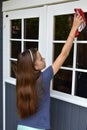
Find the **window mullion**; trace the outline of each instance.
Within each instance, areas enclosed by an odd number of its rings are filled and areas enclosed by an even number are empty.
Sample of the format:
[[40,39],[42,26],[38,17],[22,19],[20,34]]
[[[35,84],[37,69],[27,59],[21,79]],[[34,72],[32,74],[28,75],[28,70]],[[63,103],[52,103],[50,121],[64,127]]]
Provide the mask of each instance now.
[[73,60],[73,69],[72,82],[72,95],[76,94],[75,93],[75,75],[76,77],[75,73],[76,65],[76,60],[77,48],[77,38],[75,38],[74,41],[74,47]]
[[21,35],[22,33],[21,45],[21,50],[23,53],[24,49],[24,19],[22,19],[22,24],[21,22],[22,26],[21,25],[22,29],[21,28],[22,32]]

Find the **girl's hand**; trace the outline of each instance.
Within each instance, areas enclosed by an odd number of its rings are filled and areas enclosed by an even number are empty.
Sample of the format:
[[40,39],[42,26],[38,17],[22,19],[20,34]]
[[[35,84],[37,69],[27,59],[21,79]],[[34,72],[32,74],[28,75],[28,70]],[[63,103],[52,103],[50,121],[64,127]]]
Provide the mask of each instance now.
[[76,15],[74,15],[74,19],[72,28],[78,29],[78,28],[81,24],[85,22],[80,14]]

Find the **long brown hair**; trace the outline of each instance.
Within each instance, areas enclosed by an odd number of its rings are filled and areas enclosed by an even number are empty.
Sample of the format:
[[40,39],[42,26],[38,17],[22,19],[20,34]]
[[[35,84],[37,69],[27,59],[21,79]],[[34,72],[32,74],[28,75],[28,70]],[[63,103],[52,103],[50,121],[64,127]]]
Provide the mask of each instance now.
[[[18,113],[21,118],[27,118],[27,117],[32,115],[37,111],[38,103],[38,94],[36,86],[37,82],[38,79],[40,75],[40,71],[36,71],[34,67],[34,65],[36,58],[36,54],[37,50],[35,49],[31,49],[30,51],[28,50],[24,51],[24,52],[19,54],[17,64],[16,80],[16,87],[17,103]],[[33,60],[30,53],[30,52],[31,51],[33,56]]]

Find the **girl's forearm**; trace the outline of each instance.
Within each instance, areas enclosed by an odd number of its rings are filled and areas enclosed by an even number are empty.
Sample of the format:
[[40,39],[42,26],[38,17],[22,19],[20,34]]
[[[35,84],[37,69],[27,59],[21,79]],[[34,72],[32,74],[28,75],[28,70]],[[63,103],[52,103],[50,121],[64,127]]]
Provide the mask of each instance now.
[[75,37],[75,32],[76,34],[77,27],[72,27],[72,28],[67,39],[65,44],[61,52],[65,57],[65,59],[68,55],[70,51],[73,44],[73,41]]
[[62,65],[66,59],[69,54],[70,51],[73,44],[73,41],[75,37],[75,34],[78,28],[82,22],[84,22],[81,16],[79,15],[77,16],[75,16],[74,19],[73,25],[68,37],[65,44],[64,45],[60,54],[59,56],[58,54],[58,56],[52,65],[54,73],[55,75],[56,73]]

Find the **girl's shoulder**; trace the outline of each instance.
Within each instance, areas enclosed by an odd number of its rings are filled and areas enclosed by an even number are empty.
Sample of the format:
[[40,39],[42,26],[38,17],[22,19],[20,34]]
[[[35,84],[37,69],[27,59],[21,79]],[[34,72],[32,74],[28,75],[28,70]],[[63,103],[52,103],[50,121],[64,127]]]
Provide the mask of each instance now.
[[53,73],[53,69],[51,65],[49,66],[42,72],[41,73],[42,78],[46,79],[47,81],[48,79],[51,80],[53,78],[54,74]]

